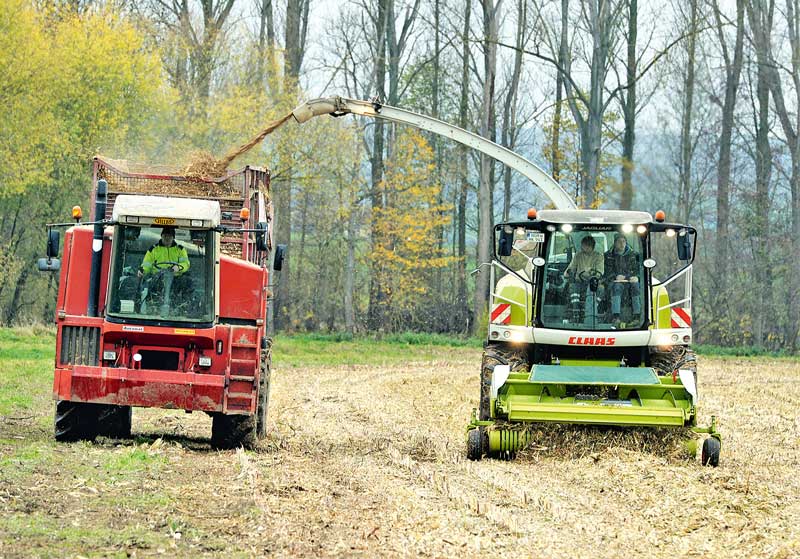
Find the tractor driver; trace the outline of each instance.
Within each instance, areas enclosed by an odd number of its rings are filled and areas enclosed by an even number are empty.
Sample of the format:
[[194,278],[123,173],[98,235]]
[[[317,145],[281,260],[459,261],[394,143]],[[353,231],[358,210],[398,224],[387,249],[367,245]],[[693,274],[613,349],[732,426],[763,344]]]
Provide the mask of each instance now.
[[634,316],[639,316],[641,312],[641,303],[638,273],[638,260],[637,255],[628,244],[625,236],[621,233],[615,233],[613,247],[604,254],[606,281],[610,287],[612,320],[616,322],[620,320],[622,295],[624,291],[628,291],[631,298],[631,309]]
[[146,253],[138,272],[138,276],[146,279],[160,277],[166,270],[174,274],[173,291],[177,294],[184,294],[191,291],[191,281],[186,273],[189,269],[190,263],[186,249],[175,242],[175,228],[171,226],[166,226],[162,228],[160,241],[149,249]]

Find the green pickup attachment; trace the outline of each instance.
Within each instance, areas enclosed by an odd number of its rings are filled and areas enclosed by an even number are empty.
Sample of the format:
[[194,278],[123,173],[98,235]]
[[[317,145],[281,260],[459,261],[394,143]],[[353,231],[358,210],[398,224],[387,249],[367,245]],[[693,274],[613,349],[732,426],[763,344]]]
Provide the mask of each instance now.
[[[509,372],[496,367],[489,402],[489,419],[480,420],[475,412],[468,427],[468,457],[476,459],[485,454],[490,456],[514,452],[526,447],[530,437],[525,425],[533,423],[549,423],[643,427],[683,427],[712,435],[711,449],[703,448],[718,459],[720,438],[713,420],[710,427],[700,428],[696,426],[696,388],[693,372],[683,372],[688,385],[684,385],[679,374],[659,376],[654,368],[645,367],[569,366],[535,365],[528,371]],[[707,461],[704,453],[704,462],[711,463],[715,461],[713,457]]]

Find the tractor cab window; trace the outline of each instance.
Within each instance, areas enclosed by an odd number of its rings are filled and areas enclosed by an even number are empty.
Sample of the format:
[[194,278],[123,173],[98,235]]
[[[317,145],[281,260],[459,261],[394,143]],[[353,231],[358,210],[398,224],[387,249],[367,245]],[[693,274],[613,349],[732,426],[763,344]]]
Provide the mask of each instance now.
[[523,326],[529,324],[533,305],[534,293],[533,283],[534,279],[534,270],[533,259],[541,255],[545,236],[542,232],[505,225],[495,237],[495,248],[496,260],[493,264],[492,272],[494,280],[492,295],[493,306],[490,319],[492,323]]
[[645,321],[644,300],[643,238],[637,233],[616,228],[599,230],[595,227],[583,229],[579,226],[560,228],[550,234],[546,251],[541,318],[544,327],[577,330],[601,330],[640,329]]
[[207,323],[214,320],[214,234],[207,230],[191,230],[171,227],[118,225],[115,232],[108,310],[110,316],[138,321]]

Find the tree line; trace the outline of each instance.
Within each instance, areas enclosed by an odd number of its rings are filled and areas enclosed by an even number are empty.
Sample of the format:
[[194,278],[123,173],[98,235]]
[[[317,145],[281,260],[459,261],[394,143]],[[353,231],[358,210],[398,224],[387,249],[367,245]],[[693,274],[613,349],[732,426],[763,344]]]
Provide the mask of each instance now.
[[[636,0],[353,0],[337,3],[315,0],[9,0],[0,7],[0,100],[0,237],[0,319],[7,324],[52,318],[56,279],[32,271],[44,245],[43,222],[62,219],[68,208],[89,198],[89,159],[98,152],[113,158],[178,165],[199,148],[220,154],[308,98],[338,94],[404,107],[472,130],[534,160],[561,182],[583,208],[665,209],[669,218],[694,225],[700,231],[694,305],[696,339],[705,343],[797,350],[800,319],[800,8],[798,0],[670,0],[641,4]],[[289,245],[287,265],[274,284],[274,323],[279,329],[381,332],[410,330],[461,333],[480,331],[487,321],[488,273],[469,273],[491,255],[491,226],[502,219],[521,219],[528,207],[549,204],[540,191],[489,158],[425,133],[380,121],[326,118],[285,126],[236,163],[262,165],[271,169],[276,218],[275,241]]]

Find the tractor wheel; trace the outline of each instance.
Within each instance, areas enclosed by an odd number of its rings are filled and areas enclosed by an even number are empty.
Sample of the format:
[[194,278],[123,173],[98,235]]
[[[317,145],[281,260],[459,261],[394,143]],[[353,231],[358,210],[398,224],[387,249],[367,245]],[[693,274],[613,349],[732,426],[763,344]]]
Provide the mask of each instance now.
[[212,447],[219,449],[231,449],[240,447],[251,448],[254,446],[256,438],[256,419],[255,415],[228,415],[220,413],[215,413],[212,418],[212,428],[211,443]]
[[709,437],[705,439],[702,447],[701,458],[701,462],[703,466],[708,466],[717,467],[719,463],[721,444],[719,440],[713,437]]
[[527,359],[523,351],[518,350],[498,344],[499,345],[490,345],[486,347],[483,354],[481,367],[480,392],[479,419],[483,421],[491,419],[490,401],[491,397],[491,384],[492,374],[496,365],[509,365],[511,371],[517,371],[529,366]]
[[99,406],[90,404],[67,401],[57,401],[54,419],[54,435],[56,440],[60,442],[70,442],[82,440],[94,440],[97,435],[97,423]]
[[132,418],[132,406],[103,405],[99,412],[97,422],[99,435],[114,438],[130,438],[131,434]]
[[482,428],[475,428],[468,432],[467,443],[467,459],[475,461],[481,460],[483,453],[483,440]]
[[262,363],[258,394],[258,407],[256,417],[256,439],[262,439],[266,436],[267,430],[267,420],[271,386],[270,380],[271,374],[271,353],[268,348],[262,355]]

